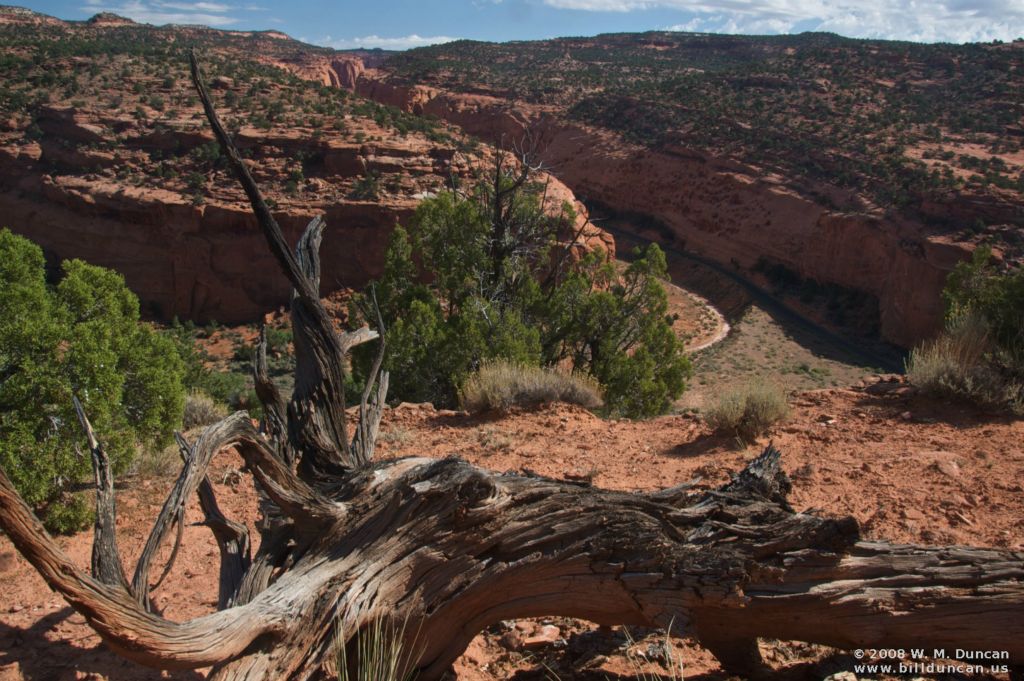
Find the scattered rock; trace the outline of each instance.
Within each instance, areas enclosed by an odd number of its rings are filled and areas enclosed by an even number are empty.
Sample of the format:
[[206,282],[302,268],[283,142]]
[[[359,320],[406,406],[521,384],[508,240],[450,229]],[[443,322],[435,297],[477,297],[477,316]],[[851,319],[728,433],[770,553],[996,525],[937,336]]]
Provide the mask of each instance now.
[[925,519],[925,515],[919,510],[914,508],[907,509],[902,509],[901,516],[905,519],[915,521],[921,521]]
[[955,479],[961,477],[961,470],[959,465],[955,461],[949,460],[938,460],[934,465],[937,470],[947,476]]
[[513,630],[507,632],[500,637],[499,644],[506,649],[514,651],[522,649],[524,644],[524,640],[518,631]]
[[519,632],[525,635],[530,635],[535,631],[536,627],[534,623],[529,621],[516,621],[515,627]]
[[556,643],[561,640],[561,631],[557,626],[551,625],[544,625],[532,636],[522,641],[522,648],[526,650],[531,650],[548,646]]

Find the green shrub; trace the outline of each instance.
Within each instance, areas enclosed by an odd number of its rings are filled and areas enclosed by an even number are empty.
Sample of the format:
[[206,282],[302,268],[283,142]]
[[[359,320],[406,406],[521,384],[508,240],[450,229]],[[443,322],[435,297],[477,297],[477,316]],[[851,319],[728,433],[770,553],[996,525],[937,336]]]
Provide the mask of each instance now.
[[79,396],[117,474],[127,469],[135,457],[138,443],[159,447],[170,441],[173,429],[181,423],[185,394],[182,384],[185,368],[172,340],[139,322],[139,304],[118,273],[75,260],[64,261],[61,280],[54,287],[46,283],[42,250],[35,244],[4,229],[0,234],[0,462],[25,500],[40,511],[51,530],[63,532],[77,529],[89,520],[88,505],[77,502],[67,494],[80,482],[91,477],[91,457],[76,454],[84,439],[72,406],[71,396]]
[[[662,281],[668,272],[664,255],[656,245],[638,253],[621,274],[602,252],[592,252],[579,262],[564,256],[557,239],[574,228],[575,214],[567,204],[558,216],[540,209],[541,186],[515,184],[515,175],[501,177],[499,193],[492,184],[480,183],[467,195],[446,192],[420,203],[411,232],[397,227],[386,255],[383,277],[374,286],[387,331],[385,366],[391,373],[395,396],[403,400],[453,406],[458,400],[458,389],[474,371],[493,359],[524,366],[572,366],[575,371],[592,376],[602,387],[607,412],[636,418],[663,413],[683,391],[692,368],[673,329]],[[356,350],[355,369],[364,378],[375,349],[366,347]],[[353,319],[375,323],[365,296],[355,303]]]
[[911,382],[929,394],[962,399],[988,409],[1004,409],[1024,414],[1024,268],[1019,267],[1000,270],[993,261],[990,248],[977,248],[971,260],[957,266],[947,279],[943,294],[946,310],[946,327],[938,337],[917,347],[908,357],[907,370]]
[[1009,409],[1017,413],[1024,413],[1024,384],[1014,377],[1000,370],[993,358],[998,349],[988,322],[977,313],[968,313],[951,319],[946,328],[937,338],[923,344],[911,352],[907,362],[907,373],[910,381],[928,394],[959,399],[990,409]]
[[82,493],[71,493],[67,492],[47,504],[43,510],[44,524],[48,531],[55,534],[71,534],[94,522],[95,510],[92,494]]
[[997,355],[992,360],[1002,363],[1005,369],[1024,372],[1024,268],[1018,266],[1002,271],[998,269],[992,258],[991,248],[981,247],[975,250],[971,261],[959,264],[948,277],[943,293],[947,324],[956,324],[960,318],[970,315],[975,315],[984,320]]
[[603,406],[600,387],[593,378],[585,375],[567,373],[556,369],[498,361],[492,361],[484,364],[465,381],[460,392],[460,400],[463,408],[470,412],[503,411],[515,406],[531,406],[551,402],[561,402],[579,405],[592,410]]
[[722,395],[708,411],[706,417],[707,421],[715,432],[732,435],[744,443],[752,443],[767,432],[772,425],[786,418],[789,411],[785,392],[778,386],[763,380],[757,380],[740,388],[731,390]]
[[268,351],[275,353],[282,353],[288,351],[288,345],[293,341],[293,333],[290,327],[279,328],[270,326],[266,326],[266,335]]

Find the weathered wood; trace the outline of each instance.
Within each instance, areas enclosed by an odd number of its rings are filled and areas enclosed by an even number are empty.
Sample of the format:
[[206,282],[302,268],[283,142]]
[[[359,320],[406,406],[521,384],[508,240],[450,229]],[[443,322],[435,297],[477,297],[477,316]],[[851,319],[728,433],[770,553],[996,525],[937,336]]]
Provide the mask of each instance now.
[[[197,490],[200,506],[204,514],[203,524],[209,527],[218,545],[221,559],[218,598],[218,609],[223,609],[234,604],[246,573],[251,564],[250,542],[248,528],[244,525],[228,519],[220,510],[213,487],[208,476],[204,476]],[[182,434],[176,432],[176,437],[183,460],[187,463],[194,455],[191,447]]]
[[287,416],[285,402],[278,388],[269,375],[267,356],[267,333],[265,324],[260,327],[260,335],[254,352],[253,363],[253,375],[255,392],[262,405],[264,414],[263,427],[270,440],[278,450],[279,456],[291,466],[294,462],[294,454],[287,440]]
[[130,587],[123,568],[116,537],[116,507],[113,475],[108,456],[96,436],[83,407],[76,395],[72,399],[77,418],[86,436],[91,455],[96,487],[96,516],[94,526],[94,537],[91,566],[92,574],[97,580],[111,586],[120,587],[128,592]]

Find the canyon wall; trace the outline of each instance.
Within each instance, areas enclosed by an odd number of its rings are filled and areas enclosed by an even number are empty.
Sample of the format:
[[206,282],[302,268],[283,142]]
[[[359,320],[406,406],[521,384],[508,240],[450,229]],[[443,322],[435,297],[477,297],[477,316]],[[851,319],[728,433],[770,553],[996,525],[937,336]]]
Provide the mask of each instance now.
[[[248,323],[287,303],[291,289],[272,256],[246,203],[194,205],[180,194],[151,189],[135,190],[93,184],[71,177],[48,177],[24,179],[16,188],[0,192],[2,224],[40,244],[52,262],[74,257],[119,271],[142,302],[146,317],[168,320],[175,316],[203,323],[212,320],[230,324]],[[294,244],[311,218],[324,213],[328,227],[321,251],[323,266],[322,289],[325,294],[344,286],[358,286],[381,274],[384,252],[394,224],[411,216],[416,203],[401,206],[349,201],[323,210],[295,208],[274,212],[288,240]]]
[[804,277],[866,292],[879,298],[881,333],[887,340],[907,348],[934,333],[941,325],[943,312],[940,295],[947,273],[969,254],[969,247],[924,234],[920,224],[880,214],[850,214],[831,211],[759,169],[685,149],[650,149],[630,144],[609,132],[568,121],[552,109],[516,104],[502,98],[446,92],[430,87],[394,84],[383,71],[366,70],[355,85],[360,94],[409,111],[445,119],[487,142],[518,140],[527,131],[542,144],[544,162],[583,200],[593,199],[616,213],[645,215],[653,218],[670,232],[659,237],[721,263],[749,269],[762,260],[783,265]]
[[[199,173],[205,187],[191,194],[182,178],[199,172],[189,151],[212,142],[212,135],[197,125],[179,128],[172,124],[152,128],[100,111],[44,106],[37,119],[42,133],[36,142],[21,137],[0,146],[0,225],[34,240],[53,262],[74,257],[119,271],[140,299],[147,317],[168,320],[174,316],[199,322],[248,323],[289,302],[290,288],[269,250],[241,190],[225,171]],[[345,287],[359,287],[382,274],[385,252],[396,223],[408,224],[419,202],[446,183],[451,173],[466,178],[474,166],[488,163],[487,156],[457,159],[454,148],[412,135],[400,136],[372,126],[360,134],[314,133],[310,130],[242,128],[234,137],[245,155],[253,157],[250,168],[276,206],[274,212],[289,242],[295,243],[312,217],[324,214],[328,226],[321,248],[323,294]],[[567,201],[579,212],[573,230],[586,223],[586,211],[562,182],[551,180],[545,209],[556,214]],[[614,255],[614,239],[591,224],[573,249],[576,256],[597,246]],[[371,177],[379,185],[377,198],[352,199],[354,185]],[[306,159],[301,187],[281,189],[299,158]],[[174,178],[157,179],[154,158],[164,159],[178,171]],[[110,143],[116,129],[121,138],[118,146]],[[117,173],[130,167],[129,178]]]

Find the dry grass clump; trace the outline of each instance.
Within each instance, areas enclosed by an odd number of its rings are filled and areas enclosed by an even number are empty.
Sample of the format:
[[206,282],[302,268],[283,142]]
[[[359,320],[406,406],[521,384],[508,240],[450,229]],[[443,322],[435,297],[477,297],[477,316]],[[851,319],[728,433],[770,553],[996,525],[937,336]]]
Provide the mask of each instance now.
[[789,412],[786,395],[783,389],[776,384],[760,379],[726,393],[707,411],[706,419],[715,432],[732,435],[745,443],[752,443],[760,436],[764,435],[772,425],[786,418]]
[[579,405],[591,410],[603,406],[600,385],[591,377],[579,374],[571,374],[553,369],[499,361],[485,363],[465,381],[460,392],[460,400],[463,408],[470,412],[503,411],[515,406],[530,406],[550,402],[563,402]]
[[[337,672],[339,681],[410,681],[415,677],[414,668],[422,650],[411,650],[406,647],[406,627],[381,619],[376,619],[355,635],[354,641],[346,642],[343,628],[338,626],[335,643]],[[417,647],[418,631],[412,642],[412,648]]]
[[998,351],[992,338],[989,326],[981,316],[966,314],[952,320],[937,338],[920,346],[911,352],[907,362],[907,374],[911,382],[925,392],[933,395],[961,399],[989,409],[1007,409],[1019,414],[1024,413],[1024,387],[1002,372],[993,358]]
[[176,474],[181,470],[182,462],[177,443],[159,449],[141,446],[137,448],[137,454],[128,473],[145,478],[152,479],[165,478]]
[[183,416],[183,429],[187,431],[196,428],[216,423],[227,415],[227,408],[204,393],[197,391],[192,391],[186,398]]

